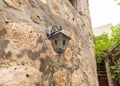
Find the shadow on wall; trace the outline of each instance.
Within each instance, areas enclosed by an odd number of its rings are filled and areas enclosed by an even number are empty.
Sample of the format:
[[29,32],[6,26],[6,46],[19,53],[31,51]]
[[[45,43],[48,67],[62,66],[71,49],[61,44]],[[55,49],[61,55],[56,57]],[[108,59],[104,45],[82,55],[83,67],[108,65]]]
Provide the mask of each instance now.
[[69,0],[70,2],[73,6],[73,8],[74,6],[76,10],[77,8],[77,0]]

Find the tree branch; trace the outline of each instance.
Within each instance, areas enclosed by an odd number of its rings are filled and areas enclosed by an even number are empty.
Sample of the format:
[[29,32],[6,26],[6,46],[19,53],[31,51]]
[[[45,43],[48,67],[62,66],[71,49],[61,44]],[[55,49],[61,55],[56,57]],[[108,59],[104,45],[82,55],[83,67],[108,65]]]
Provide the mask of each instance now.
[[120,46],[120,41],[115,47],[110,50],[110,52],[113,52],[116,48]]

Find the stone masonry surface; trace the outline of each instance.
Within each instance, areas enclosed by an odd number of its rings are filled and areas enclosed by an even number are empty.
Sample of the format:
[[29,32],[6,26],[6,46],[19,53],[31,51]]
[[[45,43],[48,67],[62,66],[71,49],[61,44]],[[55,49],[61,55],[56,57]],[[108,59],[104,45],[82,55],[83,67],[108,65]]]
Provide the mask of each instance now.
[[[72,5],[69,0],[0,0],[0,86],[98,86],[96,68],[96,64],[93,47],[93,43],[91,33],[91,25],[88,6],[88,0],[75,0],[78,2],[77,3],[76,7],[72,6]],[[48,26],[54,26],[56,25],[60,25],[64,28],[62,29],[69,31],[71,35],[70,36],[71,39],[67,48],[64,54],[60,57],[55,53],[51,45],[51,43],[48,39],[46,35],[45,31]],[[60,58],[59,62],[58,58]]]

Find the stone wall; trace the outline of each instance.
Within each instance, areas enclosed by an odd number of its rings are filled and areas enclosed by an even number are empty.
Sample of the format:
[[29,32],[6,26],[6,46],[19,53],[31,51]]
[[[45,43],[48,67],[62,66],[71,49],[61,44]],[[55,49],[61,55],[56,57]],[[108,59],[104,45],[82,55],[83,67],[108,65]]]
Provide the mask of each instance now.
[[[93,48],[93,43],[91,33],[91,26],[88,5],[88,1],[86,0],[78,0],[77,2],[78,6],[77,9],[73,7],[69,0],[0,0],[0,86],[98,86],[97,79],[96,69],[96,65]],[[51,43],[48,39],[46,35],[45,31],[48,26],[60,25],[64,28],[62,29],[69,31],[71,35],[70,34],[71,39],[69,44],[64,54],[60,57],[55,53],[51,45]],[[58,59],[59,57],[60,61],[58,63]]]

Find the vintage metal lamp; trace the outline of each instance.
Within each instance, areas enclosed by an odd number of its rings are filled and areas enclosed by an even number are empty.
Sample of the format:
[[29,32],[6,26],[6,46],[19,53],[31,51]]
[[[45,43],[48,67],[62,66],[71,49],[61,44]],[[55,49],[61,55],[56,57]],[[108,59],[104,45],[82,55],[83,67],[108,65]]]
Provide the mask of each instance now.
[[71,38],[68,36],[67,35],[64,30],[63,31],[61,26],[52,26],[54,27],[50,26],[52,27],[48,27],[46,31],[46,33],[52,44],[54,51],[59,54],[59,55],[64,53],[68,45],[69,41]]

